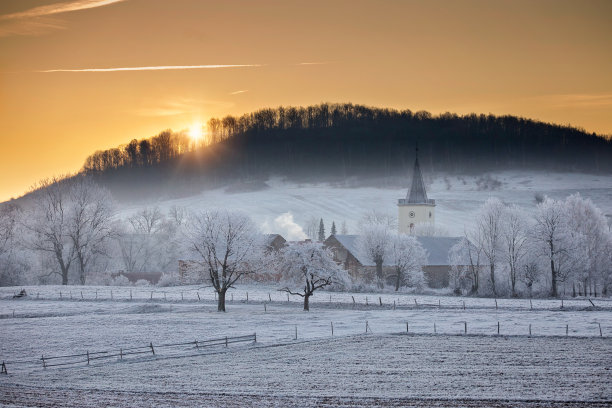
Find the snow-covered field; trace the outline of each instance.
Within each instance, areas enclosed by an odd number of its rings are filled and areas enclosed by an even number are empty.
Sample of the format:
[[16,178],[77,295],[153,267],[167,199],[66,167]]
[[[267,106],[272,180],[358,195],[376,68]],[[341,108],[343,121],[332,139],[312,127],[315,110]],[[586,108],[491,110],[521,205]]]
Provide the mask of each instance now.
[[[373,210],[393,215],[397,213],[397,199],[405,197],[409,188],[410,179],[408,175],[403,186],[353,187],[325,184],[296,184],[274,179],[267,181],[269,188],[259,191],[226,193],[225,189],[206,191],[191,197],[145,203],[149,206],[157,205],[164,211],[175,205],[194,210],[220,207],[245,211],[268,233],[279,233],[289,239],[299,239],[299,225],[303,228],[311,217],[324,218],[328,231],[333,220],[339,229],[342,222],[346,222],[350,233],[355,233],[358,222],[364,214]],[[584,198],[589,198],[606,214],[612,214],[612,175],[593,175],[585,174],[507,171],[477,176],[459,176],[453,175],[430,177],[425,173],[428,196],[436,200],[436,225],[451,236],[462,236],[465,224],[469,227],[479,207],[490,197],[497,197],[507,203],[513,203],[525,208],[533,208],[535,204],[535,194],[539,193],[556,198],[563,198],[579,191]],[[120,216],[125,217],[137,211],[146,204],[135,205],[120,204]],[[485,189],[484,185],[493,186],[492,180],[500,182],[495,189]],[[288,213],[293,217],[282,216]]]
[[[102,401],[113,406],[187,406],[200,405],[353,406],[368,405],[399,406],[427,404],[431,406],[505,406],[503,400],[514,401],[509,406],[549,406],[553,400],[560,405],[612,401],[612,300],[593,298],[594,308],[587,299],[566,299],[561,310],[559,300],[497,299],[491,299],[395,294],[318,292],[311,301],[311,312],[303,312],[299,300],[262,285],[242,285],[228,295],[227,313],[217,313],[212,289],[192,287],[159,288],[27,286],[27,298],[11,299],[17,288],[0,288],[0,361],[5,361],[10,375],[0,375],[0,401],[17,406],[96,406]],[[161,348],[153,355],[103,360],[96,364],[42,369],[41,357],[100,351],[243,335],[257,333],[256,344],[239,344],[196,351],[192,348],[171,351]],[[499,321],[501,337],[496,335]]]

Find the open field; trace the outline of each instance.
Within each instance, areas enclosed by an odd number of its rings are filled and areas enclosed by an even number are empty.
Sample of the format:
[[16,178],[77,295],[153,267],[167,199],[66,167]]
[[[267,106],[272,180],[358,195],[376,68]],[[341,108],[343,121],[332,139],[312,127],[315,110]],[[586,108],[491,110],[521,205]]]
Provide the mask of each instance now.
[[[0,394],[6,406],[97,406],[101,403],[114,406],[192,406],[196,405],[291,406],[495,406],[594,406],[612,403],[612,301],[594,298],[595,308],[585,299],[565,300],[563,310],[558,300],[498,299],[484,299],[387,293],[383,294],[319,292],[311,302],[312,312],[302,312],[298,298],[287,302],[285,295],[268,286],[241,286],[228,297],[228,313],[217,313],[212,290],[193,287],[155,288],[29,286],[27,299],[11,299],[17,288],[0,288],[0,361],[6,361],[9,374],[0,376]],[[160,348],[155,355],[145,354],[120,360],[116,358],[64,367],[42,368],[40,357],[108,350],[243,335],[257,333],[257,343],[197,349],[190,347],[172,351]],[[527,336],[530,324],[534,335]],[[501,336],[496,336],[499,321]],[[370,331],[365,334],[366,320]]]

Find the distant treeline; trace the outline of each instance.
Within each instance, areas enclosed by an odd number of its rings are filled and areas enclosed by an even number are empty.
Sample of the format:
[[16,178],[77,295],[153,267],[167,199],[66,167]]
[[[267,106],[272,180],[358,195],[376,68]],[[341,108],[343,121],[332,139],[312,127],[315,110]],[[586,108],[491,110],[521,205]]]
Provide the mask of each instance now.
[[519,169],[594,172],[612,172],[612,140],[577,128],[540,122],[519,117],[469,114],[464,116],[448,113],[435,116],[426,111],[392,110],[349,104],[321,104],[307,107],[281,107],[274,109],[264,109],[237,117],[208,120],[205,146],[194,146],[186,134],[165,131],[150,139],[132,140],[129,144],[94,154],[86,160],[83,171],[96,174],[100,179],[118,187],[117,183],[130,185],[132,179],[146,184],[146,177],[158,184],[199,181],[199,186],[217,185],[231,181],[259,180],[272,175],[307,181],[347,179],[357,177],[394,177],[408,173],[413,165],[415,147],[418,143],[421,164],[429,174],[439,171],[466,173]]

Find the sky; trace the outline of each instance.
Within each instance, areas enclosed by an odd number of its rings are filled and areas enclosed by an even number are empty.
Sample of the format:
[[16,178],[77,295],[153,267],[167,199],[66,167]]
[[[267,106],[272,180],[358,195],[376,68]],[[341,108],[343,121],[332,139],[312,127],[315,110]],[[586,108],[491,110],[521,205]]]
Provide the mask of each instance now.
[[237,115],[265,107],[317,104],[323,102],[348,102],[416,111],[509,114],[578,127],[601,134],[612,135],[612,1],[583,0],[495,1],[482,0],[421,1],[363,0],[255,1],[222,0],[0,0],[0,201],[19,196],[41,178],[78,171],[89,153],[153,135],[165,129],[181,130],[229,114]]

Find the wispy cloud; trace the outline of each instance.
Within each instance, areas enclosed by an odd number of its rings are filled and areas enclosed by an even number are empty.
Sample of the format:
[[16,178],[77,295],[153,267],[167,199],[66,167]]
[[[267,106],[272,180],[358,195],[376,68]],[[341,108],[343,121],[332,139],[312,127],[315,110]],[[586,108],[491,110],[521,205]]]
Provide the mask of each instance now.
[[56,30],[65,29],[64,22],[60,19],[49,17],[57,14],[100,7],[106,6],[121,2],[128,0],[75,0],[36,7],[23,11],[2,15],[0,15],[0,37],[19,35],[33,36],[40,35]]
[[540,98],[557,108],[576,107],[583,107],[588,108],[608,106],[612,106],[612,93],[599,93],[595,94],[567,94],[547,95]]
[[241,94],[249,91],[247,90],[237,90],[239,91],[230,92],[229,95],[234,95]]
[[300,66],[309,65],[325,65],[333,63],[331,62],[301,62],[301,63],[294,64]]
[[170,70],[181,70],[204,69],[240,68],[249,67],[260,67],[260,64],[234,64],[232,65],[180,65],[158,66],[128,67],[98,68],[70,69],[60,69],[38,70],[32,72],[44,73],[67,72],[106,72],[129,71],[147,71]]
[[157,101],[145,102],[143,107],[132,112],[140,116],[154,117],[161,116],[174,116],[198,113],[203,111],[205,106],[214,106],[218,108],[220,107],[226,109],[233,107],[233,103],[231,102],[214,100],[204,100],[189,98],[175,97],[177,98],[168,98],[163,101]]
[[0,16],[0,20],[7,20],[39,17],[68,12],[94,8],[110,5],[116,3],[122,2],[127,0],[76,0],[36,7],[23,11]]

